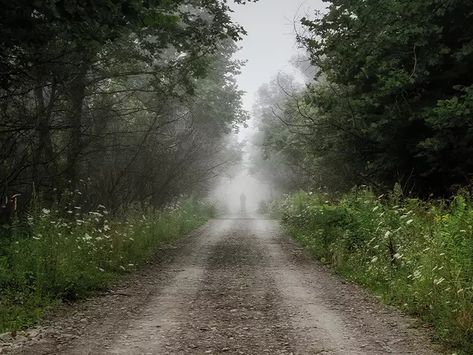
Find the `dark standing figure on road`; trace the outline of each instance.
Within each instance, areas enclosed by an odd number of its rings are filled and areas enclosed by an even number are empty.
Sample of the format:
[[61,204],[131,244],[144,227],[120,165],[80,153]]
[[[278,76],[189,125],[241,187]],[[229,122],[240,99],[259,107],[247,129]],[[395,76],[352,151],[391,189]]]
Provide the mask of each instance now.
[[246,213],[246,196],[243,192],[240,196],[240,212],[242,213]]

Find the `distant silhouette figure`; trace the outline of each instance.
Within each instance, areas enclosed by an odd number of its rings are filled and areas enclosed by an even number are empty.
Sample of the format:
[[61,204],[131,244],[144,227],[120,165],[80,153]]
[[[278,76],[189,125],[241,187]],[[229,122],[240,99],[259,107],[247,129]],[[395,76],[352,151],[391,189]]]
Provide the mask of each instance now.
[[240,196],[240,212],[242,213],[246,213],[246,196],[243,192]]

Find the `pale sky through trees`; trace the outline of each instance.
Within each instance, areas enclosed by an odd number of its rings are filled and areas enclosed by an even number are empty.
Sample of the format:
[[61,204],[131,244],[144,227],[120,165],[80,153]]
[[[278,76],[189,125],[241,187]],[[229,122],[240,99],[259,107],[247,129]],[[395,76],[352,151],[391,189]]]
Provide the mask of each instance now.
[[[236,59],[248,61],[242,69],[242,73],[237,77],[239,88],[246,92],[243,102],[245,109],[251,113],[258,89],[264,84],[269,82],[280,72],[292,72],[297,76],[297,72],[289,62],[299,51],[296,41],[295,24],[299,27],[299,19],[306,15],[313,17],[314,10],[322,10],[324,6],[322,0],[260,0],[256,3],[250,3],[243,6],[237,4],[233,7],[235,11],[232,15],[234,20],[246,29],[247,35],[237,44],[242,49],[235,55]],[[271,198],[271,189],[268,183],[262,182],[248,172],[246,168],[249,163],[249,155],[252,145],[246,143],[241,171],[230,179],[224,177],[217,186],[212,196],[227,206],[231,212],[235,213],[239,211],[240,194],[245,193],[247,197],[247,206],[249,211],[256,211],[261,200],[267,200]],[[247,129],[241,128],[238,137],[239,141],[243,141],[251,136],[255,132],[255,128],[251,120]]]
[[243,26],[249,34],[237,44],[242,48],[236,55],[237,59],[248,61],[241,74],[238,78],[238,82],[240,89],[246,92],[243,103],[246,110],[251,111],[258,88],[263,84],[268,82],[280,72],[292,72],[293,69],[289,61],[298,51],[294,29],[294,20],[298,20],[305,15],[313,16],[314,10],[322,10],[325,6],[322,0],[261,0],[256,3],[250,3],[243,6],[237,4],[233,7],[235,11],[232,15],[235,21]]

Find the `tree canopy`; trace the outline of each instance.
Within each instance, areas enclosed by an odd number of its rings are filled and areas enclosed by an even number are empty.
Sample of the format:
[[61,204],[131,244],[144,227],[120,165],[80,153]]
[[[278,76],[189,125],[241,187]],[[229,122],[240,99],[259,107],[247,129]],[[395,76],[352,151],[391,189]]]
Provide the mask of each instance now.
[[229,4],[221,0],[45,1],[2,1],[0,19],[0,144],[0,194],[4,196],[19,192],[26,196],[40,192],[51,199],[59,198],[65,189],[86,189],[94,203],[103,203],[115,208],[135,202],[147,201],[159,205],[182,193],[204,189],[209,180],[221,169],[239,159],[239,148],[225,137],[248,117],[241,107],[241,93],[235,82],[241,63],[230,59],[245,29],[231,21]]
[[287,101],[284,113],[293,105],[298,107],[279,125],[289,127],[292,135],[300,142],[304,142],[299,150],[300,162],[311,160],[311,176],[317,175],[319,185],[343,190],[359,184],[366,184],[382,188],[390,188],[397,182],[407,191],[424,196],[449,194],[455,187],[470,184],[473,171],[473,75],[473,2],[464,0],[418,0],[414,1],[396,0],[391,1],[375,0],[360,1],[344,0],[328,1],[327,12],[302,19],[304,30],[298,36],[298,41],[307,53],[317,73],[309,86]]

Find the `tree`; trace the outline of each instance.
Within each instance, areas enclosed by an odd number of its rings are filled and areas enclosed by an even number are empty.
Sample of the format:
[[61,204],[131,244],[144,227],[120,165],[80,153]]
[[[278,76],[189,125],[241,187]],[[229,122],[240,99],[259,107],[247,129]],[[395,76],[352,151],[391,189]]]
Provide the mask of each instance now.
[[301,104],[300,97],[304,88],[290,75],[280,74],[268,84],[264,84],[258,91],[257,100],[253,112],[257,120],[259,132],[253,138],[252,144],[256,147],[251,157],[252,163],[251,172],[262,180],[269,183],[279,191],[286,192],[296,189],[311,186],[314,182],[314,178],[318,169],[308,150],[310,146],[307,140],[309,136],[306,131],[307,127],[301,114]]
[[[328,147],[324,157],[334,155],[353,171],[353,184],[366,183],[382,187],[391,187],[398,181],[408,190],[422,195],[447,193],[452,185],[469,183],[473,169],[471,96],[473,52],[473,3],[463,0],[369,1],[330,0],[327,13],[312,19],[305,18],[301,21],[307,30],[298,40],[307,50],[318,72],[306,100],[314,109],[314,133],[316,141],[325,140]],[[324,138],[328,128],[330,141]]]
[[[80,1],[1,2],[0,28],[5,35],[0,39],[0,127],[1,169],[0,176],[1,196],[19,192],[27,197],[34,190],[52,198],[59,197],[65,189],[74,189],[89,178],[96,195],[117,207],[147,195],[157,205],[189,188],[183,186],[192,183],[191,174],[180,173],[184,166],[203,167],[197,176],[201,180],[215,172],[209,162],[219,154],[212,154],[221,137],[246,117],[240,106],[240,96],[233,79],[240,64],[229,60],[235,44],[245,31],[230,20],[228,4],[220,0],[132,1],[117,0],[112,2]],[[215,136],[203,135],[209,127],[216,129]],[[146,164],[158,164],[145,172]],[[210,104],[206,100],[210,97],[219,99]],[[169,180],[177,188],[171,189]],[[198,111],[206,104],[207,110]],[[219,112],[218,106],[226,108]]]

